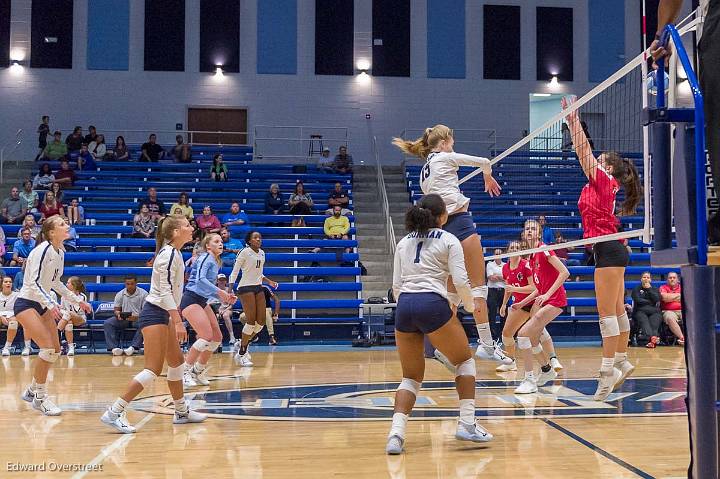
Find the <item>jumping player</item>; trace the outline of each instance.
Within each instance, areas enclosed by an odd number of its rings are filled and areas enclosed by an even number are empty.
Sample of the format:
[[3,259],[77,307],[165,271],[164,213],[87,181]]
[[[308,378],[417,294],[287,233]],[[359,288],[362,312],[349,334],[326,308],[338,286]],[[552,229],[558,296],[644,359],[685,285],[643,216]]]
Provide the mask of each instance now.
[[403,378],[396,393],[394,412],[385,452],[392,455],[402,453],[407,422],[419,392],[424,375],[424,335],[428,336],[434,347],[441,351],[455,367],[456,388],[460,399],[460,414],[455,437],[461,441],[487,442],[494,437],[475,421],[475,390],[476,368],[464,329],[450,308],[447,298],[447,283],[450,276],[465,305],[471,309],[475,303],[467,276],[462,248],[457,238],[441,229],[448,219],[444,201],[438,194],[427,194],[406,213],[405,226],[409,234],[398,243],[394,259],[393,292],[398,301],[395,319],[395,336],[402,369]]

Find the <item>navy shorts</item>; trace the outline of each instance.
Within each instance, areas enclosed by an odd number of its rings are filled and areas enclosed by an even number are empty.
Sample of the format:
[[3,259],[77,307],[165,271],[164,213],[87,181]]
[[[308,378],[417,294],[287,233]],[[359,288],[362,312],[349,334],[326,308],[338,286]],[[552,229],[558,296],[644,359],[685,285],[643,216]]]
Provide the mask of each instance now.
[[33,309],[41,316],[47,312],[47,308],[45,308],[38,302],[22,298],[17,298],[14,304],[13,312],[15,316],[29,309]]
[[248,286],[243,286],[238,288],[236,292],[238,293],[236,294],[243,294],[254,293],[252,294],[262,293],[262,285],[250,285]]
[[180,305],[180,309],[183,310],[190,305],[195,304],[199,305],[203,310],[207,304],[208,299],[201,296],[194,292],[188,290],[184,290]]
[[470,212],[460,212],[449,216],[447,222],[443,227],[444,230],[450,232],[461,241],[477,233],[475,225],[472,216]]
[[138,330],[148,326],[160,324],[164,325],[168,325],[170,320],[170,316],[167,310],[148,302],[145,302],[139,315],[139,319],[137,321],[137,326]]
[[424,334],[432,333],[447,323],[452,317],[452,312],[447,299],[437,293],[401,293],[398,302],[395,314],[395,330],[405,333],[416,333],[420,332]]
[[629,264],[629,254],[625,245],[619,241],[613,240],[594,244],[593,251],[596,268],[617,267],[627,267]]

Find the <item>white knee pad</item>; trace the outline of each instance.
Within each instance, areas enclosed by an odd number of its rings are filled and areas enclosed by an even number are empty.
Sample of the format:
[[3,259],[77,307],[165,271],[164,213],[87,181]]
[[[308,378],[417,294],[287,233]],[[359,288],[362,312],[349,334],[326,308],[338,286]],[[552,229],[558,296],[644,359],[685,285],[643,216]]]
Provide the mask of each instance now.
[[74,328],[74,326],[72,322],[70,322],[65,326],[64,330],[67,332],[72,332]]
[[253,335],[255,330],[255,325],[247,323],[246,322],[242,329],[242,333],[245,335]]
[[513,337],[512,336],[508,337],[503,335],[502,338],[502,340],[503,346],[508,347],[514,346],[515,345],[515,341]]
[[221,342],[219,341],[212,341],[209,343],[209,347],[208,350],[213,352],[217,350],[217,349],[221,344]]
[[602,338],[611,337],[618,336],[620,333],[618,318],[617,316],[608,316],[600,318],[599,323]]
[[398,390],[406,390],[412,393],[416,396],[419,394],[421,383],[404,377],[398,387]]
[[17,320],[10,320],[8,323],[8,330],[17,330],[19,326],[19,324]]
[[254,328],[254,332],[255,334],[259,334],[262,330],[264,327],[264,325],[262,324],[256,323]]
[[239,316],[239,318],[238,318],[241,323],[245,323],[246,321],[246,315],[243,311]]
[[137,382],[142,385],[144,389],[149,387],[155,380],[157,376],[154,372],[148,369],[144,369],[133,378]]
[[531,347],[533,355],[534,354],[538,354],[542,352],[543,350],[542,346],[540,345],[536,346]]
[[540,343],[545,342],[551,339],[551,337],[549,333],[546,328],[543,328],[543,329],[540,335],[539,339]]
[[628,316],[627,313],[623,313],[622,315],[618,316],[619,333],[623,333],[631,331],[630,330],[630,321]]
[[448,291],[447,296],[448,301],[452,306],[457,307],[459,306],[461,302],[461,298],[459,294],[457,293],[449,292]]
[[58,360],[60,353],[56,352],[53,348],[41,348],[38,355],[40,359],[52,364]]
[[476,367],[474,359],[472,357],[456,366],[456,377],[461,376],[471,376],[476,377]]
[[477,286],[471,289],[473,298],[478,298],[487,299],[488,293],[488,287],[485,285],[481,286]]
[[201,338],[197,338],[195,342],[193,343],[191,347],[199,352],[203,352],[209,350],[210,348],[211,342]]
[[520,335],[517,339],[517,345],[519,349],[529,349],[532,347],[531,342],[529,337],[520,337]]
[[167,381],[178,381],[182,380],[184,371],[184,363],[176,367],[168,367],[167,374]]

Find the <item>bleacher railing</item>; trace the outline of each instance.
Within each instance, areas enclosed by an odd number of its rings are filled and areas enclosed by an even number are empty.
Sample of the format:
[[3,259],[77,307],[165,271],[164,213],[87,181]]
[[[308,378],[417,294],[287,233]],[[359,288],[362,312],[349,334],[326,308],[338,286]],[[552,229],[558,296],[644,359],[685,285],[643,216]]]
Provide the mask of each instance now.
[[[23,130],[19,128],[15,134],[14,139],[8,142],[1,147],[0,148],[0,182],[4,182],[4,172],[5,160],[12,156],[15,153],[22,143],[23,139]],[[18,157],[16,157],[16,167],[18,164]]]
[[[248,146],[248,131],[217,131],[195,130],[159,130],[137,129],[109,129],[97,127],[97,133],[104,135],[108,151],[113,150],[118,136],[122,136],[129,146],[140,145],[148,141],[149,136],[154,133],[157,137],[157,143],[164,147],[176,145],[176,135],[182,135],[185,143],[195,146],[213,146],[221,148],[227,146]],[[73,131],[73,127],[56,128],[51,129],[61,131],[63,141]],[[47,141],[52,141],[51,135]],[[83,134],[88,133],[83,129]]]
[[386,247],[389,252],[394,255],[396,246],[396,240],[394,230],[394,226],[390,212],[389,204],[380,157],[377,145],[377,137],[373,136],[373,150],[377,171],[377,187],[381,202],[382,209],[382,213],[385,219],[385,225]]
[[323,148],[329,148],[331,153],[329,159],[334,157],[340,146],[348,147],[350,142],[349,127],[288,126],[258,125],[254,127],[253,146],[254,158],[262,160],[289,160],[298,162],[309,163],[319,160]]

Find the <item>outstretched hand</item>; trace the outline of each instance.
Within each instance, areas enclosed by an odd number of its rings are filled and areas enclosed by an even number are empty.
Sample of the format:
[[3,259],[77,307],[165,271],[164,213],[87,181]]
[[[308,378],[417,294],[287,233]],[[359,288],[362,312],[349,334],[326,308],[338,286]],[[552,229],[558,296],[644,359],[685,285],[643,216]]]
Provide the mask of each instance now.
[[[563,96],[561,99],[561,106],[563,110],[567,109],[576,101],[577,97],[573,96],[567,97]],[[567,114],[566,121],[567,119],[568,123],[578,121],[579,117],[576,109],[575,111]]]
[[485,192],[489,194],[492,198],[500,195],[502,189],[499,184],[491,174],[484,174],[485,188]]

